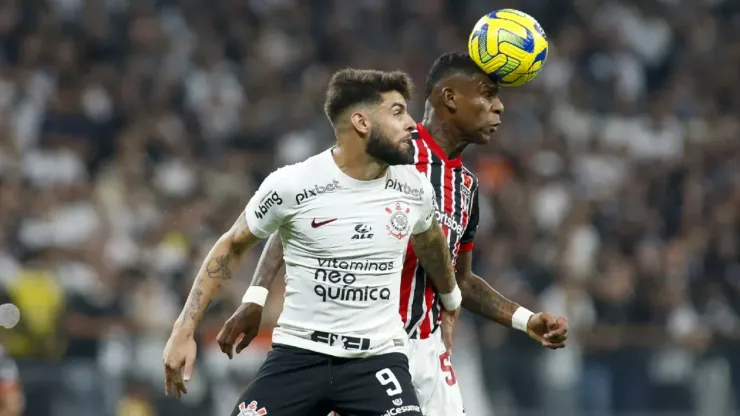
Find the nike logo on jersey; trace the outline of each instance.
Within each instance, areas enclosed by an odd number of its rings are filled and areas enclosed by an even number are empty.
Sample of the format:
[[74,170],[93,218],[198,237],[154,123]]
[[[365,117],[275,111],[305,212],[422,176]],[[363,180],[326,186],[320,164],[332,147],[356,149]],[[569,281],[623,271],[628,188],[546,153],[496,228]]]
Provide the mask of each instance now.
[[311,224],[312,228],[317,228],[322,226],[333,222],[337,220],[337,218],[335,218],[323,221],[317,221],[314,217]]

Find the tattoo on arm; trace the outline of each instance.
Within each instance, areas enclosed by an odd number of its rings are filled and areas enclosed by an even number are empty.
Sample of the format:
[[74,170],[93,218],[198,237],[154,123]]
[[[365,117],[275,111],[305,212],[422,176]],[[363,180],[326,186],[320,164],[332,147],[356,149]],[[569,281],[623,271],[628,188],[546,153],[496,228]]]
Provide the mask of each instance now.
[[284,264],[282,243],[279,234],[275,233],[269,237],[258,263],[250,286],[258,286],[266,288],[270,288],[279,271]]
[[479,315],[495,321],[503,325],[511,326],[512,317],[519,305],[503,296],[489,285],[485,280],[474,274],[468,278],[467,286],[465,290],[461,289],[463,293],[463,307]]
[[232,272],[230,268],[229,263],[232,257],[232,253],[230,252],[211,259],[206,266],[206,273],[209,278],[215,279],[219,279],[223,281],[231,280],[233,276]]
[[446,239],[444,234],[436,219],[437,218],[433,218],[431,227],[427,231],[412,236],[411,241],[414,251],[420,263],[424,268],[436,289],[442,293],[449,293],[455,288],[455,276],[452,268],[450,254]]
[[248,229],[243,212],[230,230],[216,243],[207,256],[192,286],[186,305],[178,319],[178,325],[194,332],[196,326],[201,320],[211,301],[220,294],[223,283],[233,279],[233,269],[238,266],[242,256],[257,240]]
[[489,285],[484,279],[476,275],[472,271],[472,252],[465,252],[458,255],[457,265],[457,278],[463,297],[462,307],[476,314],[489,319],[506,326],[511,326],[512,317],[519,305],[503,296]]
[[203,295],[203,291],[198,287],[194,287],[189,296],[187,306],[188,313],[190,318],[194,321],[199,321],[198,312],[201,308],[201,303]]

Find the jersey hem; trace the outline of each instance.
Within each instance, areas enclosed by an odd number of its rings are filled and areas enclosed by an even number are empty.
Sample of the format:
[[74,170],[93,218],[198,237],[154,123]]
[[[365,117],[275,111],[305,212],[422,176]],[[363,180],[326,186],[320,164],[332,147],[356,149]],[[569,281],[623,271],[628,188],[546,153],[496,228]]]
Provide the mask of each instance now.
[[471,241],[472,242],[465,243],[460,245],[459,252],[461,252],[459,253],[472,251],[474,247],[474,243]]
[[408,339],[405,340],[403,347],[397,347],[391,346],[383,347],[370,351],[354,351],[337,348],[324,344],[282,333],[274,332],[272,339],[273,344],[278,344],[285,345],[310,351],[339,358],[364,358],[393,353],[402,353],[408,356]]

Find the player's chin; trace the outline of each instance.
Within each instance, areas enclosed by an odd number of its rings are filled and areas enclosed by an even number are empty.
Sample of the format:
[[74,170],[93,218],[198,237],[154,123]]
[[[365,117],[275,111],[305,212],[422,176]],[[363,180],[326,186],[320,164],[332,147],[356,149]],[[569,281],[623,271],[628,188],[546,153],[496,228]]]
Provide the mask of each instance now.
[[485,145],[489,143],[493,140],[493,134],[486,131],[480,131],[477,135],[473,136],[473,143],[477,145]]
[[410,139],[401,143],[399,150],[399,153],[402,158],[406,160],[405,164],[412,164],[414,161],[414,148]]

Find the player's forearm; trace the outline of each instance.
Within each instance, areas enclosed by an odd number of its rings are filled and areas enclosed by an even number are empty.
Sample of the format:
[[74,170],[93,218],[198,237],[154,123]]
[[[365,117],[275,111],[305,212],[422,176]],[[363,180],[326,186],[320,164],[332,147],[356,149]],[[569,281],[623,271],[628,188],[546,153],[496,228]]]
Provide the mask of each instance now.
[[447,241],[441,229],[435,220],[428,231],[413,236],[411,241],[415,254],[438,292],[444,294],[452,292],[457,287],[454,271],[452,267],[449,249],[447,245]]
[[245,244],[237,244],[230,235],[226,233],[213,247],[206,257],[194,282],[184,307],[176,323],[175,327],[190,334],[194,333],[195,329],[202,319],[211,301],[220,295],[223,284],[232,279],[234,269],[238,267],[242,257],[247,248]]
[[511,326],[513,314],[520,306],[516,303],[506,298],[490,286],[483,278],[471,273],[464,277],[458,276],[458,282],[463,298],[462,307],[476,314],[506,326]]
[[250,286],[258,286],[269,289],[284,263],[282,242],[278,233],[274,233],[269,238],[259,260]]

